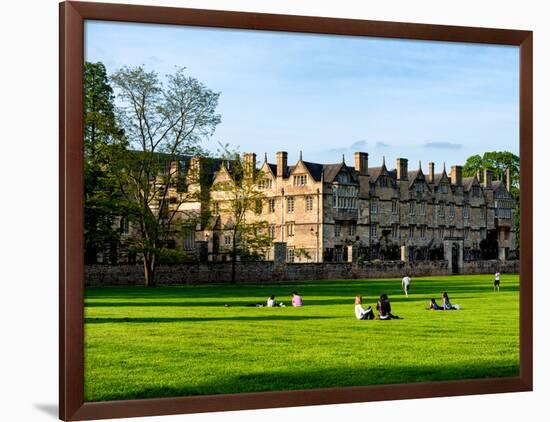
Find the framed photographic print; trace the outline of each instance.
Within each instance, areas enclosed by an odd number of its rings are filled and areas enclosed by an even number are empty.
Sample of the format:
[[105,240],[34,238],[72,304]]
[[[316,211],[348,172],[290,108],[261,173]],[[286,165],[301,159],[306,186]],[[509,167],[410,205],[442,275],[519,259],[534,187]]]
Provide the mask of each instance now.
[[521,391],[532,390],[532,33],[527,31],[142,6],[67,2],[60,4],[60,412],[63,421]]

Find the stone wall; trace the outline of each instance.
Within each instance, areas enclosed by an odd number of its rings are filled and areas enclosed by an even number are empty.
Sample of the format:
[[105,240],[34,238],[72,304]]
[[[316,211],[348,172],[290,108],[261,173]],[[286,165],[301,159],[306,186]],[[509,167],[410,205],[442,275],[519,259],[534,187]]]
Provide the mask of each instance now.
[[[449,275],[447,260],[418,262],[410,264],[401,261],[374,261],[361,264],[340,263],[275,264],[271,262],[259,262],[237,263],[237,281],[245,283],[270,282],[297,280],[354,279],[400,277],[409,272],[412,276]],[[231,270],[231,263],[209,262],[159,266],[155,274],[157,284],[188,284],[221,283],[230,282]],[[143,268],[139,265],[93,265],[85,267],[85,285],[90,286],[123,285],[143,284]],[[470,274],[494,273],[497,269],[504,273],[519,272],[519,261],[500,262],[496,261],[464,262],[463,274]]]

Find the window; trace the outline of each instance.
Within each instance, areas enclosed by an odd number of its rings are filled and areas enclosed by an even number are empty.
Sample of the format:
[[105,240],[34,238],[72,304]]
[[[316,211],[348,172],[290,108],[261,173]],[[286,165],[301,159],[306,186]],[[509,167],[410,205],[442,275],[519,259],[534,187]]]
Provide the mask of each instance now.
[[378,208],[377,200],[375,199],[371,199],[371,213],[373,214],[377,214]]
[[393,224],[392,227],[392,236],[395,240],[396,239],[399,237],[399,225],[397,224]]
[[353,186],[341,187],[343,186],[333,186],[333,208],[346,209],[357,209],[357,197],[358,189]]
[[510,236],[510,230],[505,230],[504,233],[504,238],[505,240],[509,240]]
[[441,186],[440,184],[440,192],[444,194],[447,194],[448,192],[448,186],[446,184],[442,184]]
[[269,238],[273,240],[274,239],[275,239],[276,226],[274,225],[270,225],[268,229]]
[[265,179],[261,179],[258,184],[259,189],[268,189],[272,188],[273,180],[270,178],[263,178]]
[[415,185],[415,189],[417,193],[422,193],[424,190],[424,185],[421,183],[416,183]]
[[424,225],[423,224],[420,228],[420,237],[423,239],[427,238],[426,237],[426,226]]
[[453,227],[449,228],[449,235],[450,237],[454,237],[455,233],[455,229],[456,228]]
[[469,239],[469,231],[470,231],[468,227],[465,227],[464,230],[464,238],[465,240]]
[[464,219],[468,219],[469,217],[469,205],[464,205],[463,210],[463,217]]
[[175,197],[173,196],[169,198],[169,203],[172,204],[177,204],[177,197]]
[[287,236],[294,236],[295,233],[294,228],[294,223],[287,223]]
[[372,237],[376,237],[377,235],[377,226],[376,224],[372,224],[370,227],[370,236]]
[[398,214],[398,200],[396,199],[392,199],[392,214]]
[[414,215],[415,213],[415,202],[411,201],[409,203],[409,213],[410,215]]
[[194,246],[195,240],[195,234],[193,230],[190,230],[185,232],[184,237],[184,245],[183,245],[185,250],[193,250],[195,245]]
[[287,212],[289,213],[293,213],[294,211],[294,203],[295,205],[294,197],[290,196],[291,197],[287,197]]
[[485,228],[481,228],[480,231],[480,235],[481,239],[485,239],[486,237],[486,230]]
[[295,250],[293,249],[288,249],[287,252],[287,261],[291,263],[293,263],[295,260]]
[[122,218],[120,221],[120,230],[121,234],[128,234],[129,232],[129,222],[127,218]]
[[480,209],[480,217],[482,220],[486,220],[487,215],[486,214],[486,208],[482,206]]
[[341,235],[341,227],[340,223],[335,223],[334,228],[334,234],[337,238],[338,237]]
[[427,205],[425,201],[424,201],[420,203],[420,215],[426,215],[426,213]]
[[356,232],[356,224],[352,222],[352,223],[349,224],[348,229],[348,235],[351,236],[355,236]]
[[450,218],[454,218],[455,216],[455,208],[453,203],[449,204],[449,212]]
[[220,203],[218,202],[213,202],[212,207],[212,211],[214,215],[219,215],[220,213]]
[[270,213],[274,213],[275,211],[275,203],[276,203],[275,199],[269,199],[268,202],[268,212]]
[[174,239],[169,239],[166,241],[166,245],[167,249],[175,249],[176,247],[176,243]]
[[313,197],[311,196],[306,196],[306,211],[312,211],[313,209]]
[[349,183],[349,175],[346,173],[340,173],[338,177],[338,181],[341,183]]
[[232,236],[230,234],[226,234],[225,236],[224,234],[224,243],[227,247],[228,246],[232,244]]
[[409,227],[409,238],[414,238],[414,227],[415,226],[411,225]]
[[445,234],[445,228],[444,226],[440,226],[439,229],[439,236],[442,240],[444,238]]
[[255,201],[254,208],[255,208],[254,210],[256,214],[261,214],[263,209],[262,199],[256,199]]
[[445,217],[445,207],[444,203],[440,202],[442,203],[439,203],[439,216],[441,217]]
[[295,175],[293,181],[294,179],[294,186],[305,186],[307,183],[307,175]]
[[475,197],[479,197],[480,195],[480,190],[478,186],[474,186],[472,189],[472,196]]
[[388,178],[386,177],[380,177],[379,180],[379,186],[382,188],[388,187]]

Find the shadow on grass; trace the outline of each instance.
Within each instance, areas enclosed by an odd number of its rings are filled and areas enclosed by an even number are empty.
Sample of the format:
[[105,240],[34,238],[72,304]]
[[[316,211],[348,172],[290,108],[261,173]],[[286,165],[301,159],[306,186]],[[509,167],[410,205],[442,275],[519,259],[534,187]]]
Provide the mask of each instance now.
[[251,373],[229,375],[225,373],[215,380],[210,377],[203,382],[186,383],[184,374],[170,385],[156,386],[149,385],[135,386],[126,385],[129,389],[121,393],[113,392],[111,388],[102,389],[100,397],[88,399],[94,401],[154,398],[197,395],[241,393],[267,391],[302,390],[306,389],[359,386],[382,384],[390,384],[487,378],[512,377],[519,375],[519,365],[511,362],[498,361],[463,364],[443,364],[439,366],[418,364],[404,365],[382,365],[368,368],[359,366],[318,368],[309,370],[297,369],[285,371],[266,371]]
[[120,317],[114,318],[110,317],[100,318],[88,317],[84,319],[85,324],[110,323],[163,323],[186,322],[202,322],[225,321],[289,321],[308,320],[333,319],[336,317],[322,316],[304,316],[282,315],[267,315],[265,316],[247,316],[225,317],[152,317],[148,318],[138,317]]

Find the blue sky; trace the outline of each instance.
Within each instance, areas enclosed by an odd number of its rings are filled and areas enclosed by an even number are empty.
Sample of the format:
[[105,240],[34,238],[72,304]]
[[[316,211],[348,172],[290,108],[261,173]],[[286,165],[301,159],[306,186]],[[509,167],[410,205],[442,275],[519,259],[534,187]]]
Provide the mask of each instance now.
[[289,151],[289,163],[296,162],[301,149],[305,160],[328,163],[341,161],[343,153],[348,163],[353,163],[353,151],[368,151],[371,166],[380,165],[383,155],[391,168],[397,157],[409,158],[409,168],[416,168],[420,159],[426,171],[428,161],[434,161],[439,171],[444,161],[448,165],[463,163],[468,156],[494,150],[519,151],[519,51],[516,47],[387,39],[185,27],[164,25],[134,24],[87,21],[85,27],[85,58],[89,61],[102,61],[110,74],[122,66],[143,65],[161,76],[173,72],[176,66],[185,67],[187,73],[221,94],[218,108],[223,120],[206,144],[215,152],[218,142],[239,146],[239,151],[255,151],[261,161],[266,151],[271,162],[275,161],[275,151]]

